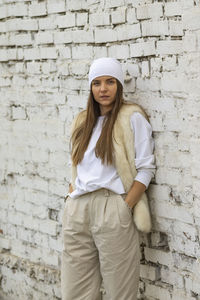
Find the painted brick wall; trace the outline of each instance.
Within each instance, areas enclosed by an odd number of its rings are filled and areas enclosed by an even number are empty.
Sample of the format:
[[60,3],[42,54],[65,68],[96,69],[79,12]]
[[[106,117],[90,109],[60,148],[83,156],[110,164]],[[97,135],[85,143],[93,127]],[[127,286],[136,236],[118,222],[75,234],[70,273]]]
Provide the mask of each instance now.
[[161,300],[200,300],[200,166],[199,161],[200,145],[199,141],[200,135],[200,0],[159,1],[153,0],[109,0],[105,1],[93,0],[60,0],[54,1],[0,0],[0,272],[0,288],[6,299],[24,300],[31,299],[60,299],[60,256],[62,247],[61,234],[61,223],[64,204],[64,197],[68,188],[69,179],[68,158],[69,126],[76,113],[85,107],[88,93],[87,73],[92,59],[104,56],[114,56],[122,62],[125,76],[125,99],[142,104],[150,117],[155,139],[157,170],[156,175],[148,191],[153,220],[153,230],[151,234],[141,236],[141,278],[138,299]]

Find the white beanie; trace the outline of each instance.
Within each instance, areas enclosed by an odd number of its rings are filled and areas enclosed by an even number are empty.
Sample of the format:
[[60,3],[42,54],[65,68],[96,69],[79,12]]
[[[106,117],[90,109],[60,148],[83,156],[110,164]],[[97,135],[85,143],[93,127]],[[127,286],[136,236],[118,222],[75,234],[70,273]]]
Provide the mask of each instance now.
[[90,87],[92,80],[100,76],[111,76],[119,80],[123,87],[124,85],[123,73],[122,68],[120,63],[117,59],[108,57],[104,57],[94,60],[90,68],[89,73],[89,87]]

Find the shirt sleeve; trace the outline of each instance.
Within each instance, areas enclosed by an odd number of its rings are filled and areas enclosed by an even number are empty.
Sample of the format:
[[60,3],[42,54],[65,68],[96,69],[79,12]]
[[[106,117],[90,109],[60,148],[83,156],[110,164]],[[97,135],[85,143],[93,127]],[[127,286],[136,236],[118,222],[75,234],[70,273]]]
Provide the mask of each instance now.
[[135,180],[140,182],[144,184],[146,188],[147,189],[149,185],[152,178],[154,177],[155,173],[155,158],[153,153],[154,151],[154,141],[152,137],[152,128],[150,124],[141,113],[137,112],[132,115],[130,120],[132,129],[134,134],[135,152],[135,164],[137,172],[138,172],[135,178]]

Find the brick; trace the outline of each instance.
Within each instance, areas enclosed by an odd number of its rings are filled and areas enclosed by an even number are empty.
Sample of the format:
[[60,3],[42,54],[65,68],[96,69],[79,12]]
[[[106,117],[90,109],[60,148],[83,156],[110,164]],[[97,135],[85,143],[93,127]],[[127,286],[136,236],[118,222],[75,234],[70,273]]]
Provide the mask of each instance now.
[[9,224],[17,225],[21,226],[23,223],[23,219],[24,215],[22,213],[16,212],[9,212],[8,215],[8,220]]
[[71,13],[66,13],[66,15],[62,16],[58,16],[56,19],[55,23],[57,24],[59,28],[65,28],[74,27],[75,25],[75,14]]
[[158,267],[151,266],[147,265],[140,265],[140,277],[153,281],[155,281],[160,279],[160,271]]
[[134,8],[130,9],[128,9],[127,12],[127,23],[129,24],[138,23],[138,21],[136,17],[136,9]]
[[199,179],[193,179],[193,192],[195,196],[196,194],[197,198],[199,194],[199,190],[200,184]]
[[129,56],[129,46],[127,45],[113,45],[115,46],[110,46],[108,49],[108,53],[110,57],[115,57],[117,59],[127,59]]
[[176,238],[172,237],[170,243],[170,247],[171,251],[176,252],[181,254],[181,253],[188,256],[197,256],[199,251],[199,246],[198,242],[194,242],[189,240],[189,239],[177,236],[175,237]]
[[146,21],[142,22],[142,36],[156,36],[169,35],[168,25],[168,21],[166,20],[164,21],[152,21],[154,22]]
[[7,17],[7,6],[5,5],[3,6],[1,6],[0,13],[0,19],[3,19]]
[[121,7],[111,13],[111,16],[112,24],[120,24],[125,23],[126,19],[126,7]]
[[102,46],[101,47],[95,46],[93,48],[93,53],[94,59],[102,57],[107,57],[107,48]]
[[9,250],[11,246],[9,245],[11,244],[9,239],[7,238],[1,237],[0,235],[0,248],[2,249]]
[[144,56],[155,55],[156,51],[155,46],[155,42],[153,41],[149,42],[142,42],[131,44],[130,45],[130,56],[133,57],[139,57]]
[[7,50],[1,49],[0,50],[0,61],[8,61],[8,54]]
[[0,45],[1,46],[9,46],[10,45],[9,38],[7,34],[1,34]]
[[35,40],[36,44],[52,44],[53,42],[53,34],[49,32],[40,32],[35,35]]
[[[76,15],[76,25],[79,26],[85,26],[88,22],[88,13],[81,13],[77,12]],[[93,13],[92,15],[94,15]]]
[[28,175],[20,177],[17,178],[17,182],[20,186],[26,188],[30,188],[30,190],[33,186],[34,183],[34,189],[40,191],[47,192],[48,190],[48,182],[44,179],[43,179],[38,176],[26,176]]
[[26,19],[10,19],[6,21],[6,25],[7,31],[14,31],[18,30],[29,31],[34,31],[38,30],[38,24],[36,20]]
[[62,32],[58,32],[54,34],[54,43],[56,44],[71,43],[73,39],[72,36],[72,32],[70,31],[66,31]]
[[163,71],[175,71],[177,67],[176,57],[175,55],[171,57],[168,57],[168,56],[163,59]]
[[137,14],[137,18],[138,20],[149,19],[158,19],[163,16],[163,8],[161,3],[153,3],[155,4],[150,4],[142,6],[137,7],[137,11],[136,9]]
[[174,288],[172,292],[172,300],[186,300],[190,299],[191,300],[195,300],[195,297],[191,296],[191,293],[187,294],[184,290],[180,289],[178,289],[174,287]]
[[26,113],[24,108],[20,107],[12,107],[12,119],[26,119]]
[[55,1],[53,0],[48,0],[47,3],[47,8],[48,14],[57,13],[64,12],[66,11],[65,2],[64,0],[57,0],[55,4]]
[[184,74],[179,75],[173,74],[171,74],[165,73],[161,79],[161,87],[164,91],[177,92],[187,92],[188,88],[188,85],[186,84],[183,85],[182,83],[185,82],[187,82],[186,77]]
[[11,17],[15,16],[19,17],[23,17],[28,15],[28,5],[27,5],[23,3],[17,3],[13,4],[7,5],[7,16]]
[[28,49],[24,49],[24,59],[27,60],[31,60],[40,59],[40,50],[36,48],[32,48]]
[[67,3],[67,9],[69,9],[71,11],[87,10],[88,10],[88,5],[87,1],[83,0],[76,1],[72,0],[68,0]]
[[183,276],[182,276],[175,272],[170,271],[172,270],[166,270],[168,269],[161,268],[161,279],[162,281],[177,287],[180,288],[184,289],[184,281]]
[[49,158],[49,155],[47,151],[43,151],[43,150],[39,148],[40,149],[35,148],[37,149],[32,149],[31,152],[31,158],[33,162],[38,163],[47,163]]
[[158,247],[156,248],[162,247],[163,247],[163,248],[168,246],[168,238],[167,234],[160,232],[154,232],[156,233],[151,233],[151,246],[154,247]]
[[186,10],[185,9],[182,16],[183,24],[183,29],[194,30],[196,30],[200,29],[200,10],[199,6]]
[[66,62],[65,62],[60,65],[59,66],[59,74],[62,75],[66,75],[64,76],[69,75],[69,64]]
[[107,0],[106,3],[106,8],[113,8],[117,7],[122,6],[125,4],[124,1],[125,0]]
[[56,238],[54,238],[50,236],[49,239],[49,243],[50,249],[60,252],[62,252],[63,247],[62,244],[61,240],[59,240]]
[[189,136],[186,135],[182,133],[180,133],[178,137],[178,150],[183,151],[189,151],[190,149],[190,140]]
[[45,2],[35,3],[34,2],[30,4],[29,9],[29,16],[32,17],[38,16],[42,16],[47,14],[46,5],[46,3]]
[[10,40],[9,38],[10,45],[16,45],[20,46],[27,45],[31,45],[33,44],[33,40],[32,39],[31,34],[16,34],[14,35],[10,35]]
[[182,22],[178,21],[169,20],[169,32],[170,36],[183,36],[183,26]]
[[198,34],[197,37],[197,50],[200,50],[200,34]]
[[31,74],[40,74],[41,72],[41,68],[40,70],[41,65],[40,63],[34,62],[30,62],[29,64],[29,62],[26,64],[27,68],[27,72]]
[[[156,182],[160,184],[174,185],[178,185],[181,180],[180,170],[174,169],[170,169],[166,170],[163,168],[158,168],[156,172]],[[173,121],[175,122],[174,126],[175,128],[178,122]],[[153,122],[153,120],[150,121]]]
[[182,16],[183,9],[183,5],[182,5],[181,1],[177,1],[179,2],[171,2],[165,3],[164,10],[164,12],[165,16],[169,17],[176,16]]
[[153,215],[159,216],[159,217],[171,219],[176,220],[178,220],[182,222],[192,224],[193,222],[193,218],[191,214],[187,209],[187,208],[161,202],[157,201],[158,202],[154,202],[153,209]]
[[105,12],[103,13],[93,13],[89,14],[89,24],[91,24],[93,26],[101,26],[110,25],[110,14]]
[[39,224],[38,219],[31,217],[33,216],[28,215],[24,215],[23,220],[23,227],[26,229],[35,230],[33,231],[38,231],[39,229]]
[[[44,30],[48,29],[46,30],[55,29],[56,27],[56,17],[51,15],[49,16],[47,17],[49,18],[40,18],[38,21],[39,25],[39,29]],[[57,33],[58,35],[58,32]]]
[[170,292],[166,289],[158,286],[147,284],[146,286],[146,290],[145,295],[148,297],[152,297],[156,299],[169,300],[171,300]]
[[[176,235],[190,240],[191,241],[195,242],[198,235],[198,231],[197,230],[193,225],[184,223],[177,220],[175,228],[173,230]],[[194,206],[196,205],[194,202]],[[197,206],[196,208],[198,208]]]
[[59,120],[52,118],[50,120],[49,118],[47,122],[46,120],[45,128],[46,126],[46,131],[49,136],[56,134],[56,135],[60,134],[58,135],[63,135],[64,133],[64,129],[63,122]]
[[186,32],[184,37],[183,38],[183,48],[184,52],[195,52],[196,50],[196,35],[193,33]]
[[41,48],[40,49],[40,57],[43,59],[56,59],[57,57],[57,52],[55,48],[45,47]]
[[190,158],[189,160],[190,154],[188,153],[182,153],[178,151],[173,151],[169,153],[166,153],[165,160],[165,162],[169,167],[180,168],[184,165],[185,168],[189,168],[190,166]]
[[[52,194],[53,195],[57,195],[61,197],[64,197],[62,196],[66,195],[66,186],[63,182],[63,184],[58,184],[57,181],[56,183],[54,179],[52,179],[49,184],[49,190]],[[55,178],[55,175],[54,176]]]
[[126,93],[134,93],[136,89],[136,87],[135,78],[130,78],[130,76],[126,75],[125,74],[124,80],[125,84],[124,91]]
[[172,267],[173,263],[173,259],[172,254],[171,252],[166,252],[161,250],[155,249],[153,249],[145,247],[144,250],[145,258],[146,260],[154,263],[158,263],[162,265],[168,266],[169,268]]
[[93,30],[87,30],[89,31],[81,30],[75,30],[77,31],[72,31],[72,38],[74,43],[90,43],[94,42],[94,39]]
[[11,60],[16,60],[17,58],[17,50],[15,49],[9,49],[7,50],[8,54],[8,59]]
[[[6,33],[7,29],[6,31],[6,23],[5,22],[1,22],[0,25],[0,32],[2,33]],[[3,37],[1,35],[1,39],[0,42],[3,42],[1,41]],[[5,34],[5,36],[6,36],[6,35]]]
[[131,63],[127,63],[127,70],[129,74],[133,77],[138,77],[140,73],[139,71],[139,67],[138,64]]
[[38,230],[43,233],[46,233],[50,235],[54,235],[53,236],[57,234],[58,227],[58,223],[54,221],[50,220],[41,220],[39,224],[39,228]]
[[69,47],[65,47],[63,48],[59,48],[59,57],[64,59],[68,58],[71,58],[71,48]]
[[75,59],[92,59],[93,55],[93,47],[91,46],[74,46],[72,49],[72,58]]
[[[57,152],[51,153],[50,152],[49,159],[49,163],[51,167],[55,166],[56,168],[59,167],[66,166],[67,164],[66,159],[66,155],[63,151],[61,152],[55,151]],[[62,186],[61,187],[62,189]]]
[[81,98],[80,95],[68,95],[68,97],[67,102],[69,106],[74,107],[79,107],[83,108],[85,107],[87,102],[87,98],[85,97],[86,98]]
[[144,79],[139,77],[136,81],[136,85],[137,89],[141,90],[142,91],[159,91],[160,89],[160,82],[159,78],[152,78],[154,77],[148,78],[150,79],[144,78]]
[[147,61],[143,61],[142,64],[142,78],[149,77],[150,75],[149,62]]
[[86,76],[86,75],[88,71],[88,64],[83,62],[81,64],[80,61],[74,61],[76,62],[72,62],[70,66],[70,71],[72,72],[69,72],[73,75],[78,76]]
[[117,34],[117,38],[119,41],[122,40],[126,40],[135,39],[139,37],[141,37],[141,33],[140,26],[139,24],[134,24],[132,25],[122,25],[117,27],[116,30]]
[[174,40],[176,41],[170,40],[172,41],[159,41],[157,42],[157,46],[156,53],[159,55],[178,54],[181,54],[183,51],[183,43],[182,41]]
[[95,43],[104,43],[117,41],[117,32],[112,29],[95,29]]

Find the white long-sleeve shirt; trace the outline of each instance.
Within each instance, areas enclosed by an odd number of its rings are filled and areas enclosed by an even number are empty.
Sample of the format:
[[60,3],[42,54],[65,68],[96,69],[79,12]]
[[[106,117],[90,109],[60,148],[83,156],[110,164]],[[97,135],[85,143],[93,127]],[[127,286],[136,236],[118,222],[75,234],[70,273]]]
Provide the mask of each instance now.
[[[77,177],[75,181],[75,190],[69,194],[71,198],[75,198],[83,194],[94,191],[101,188],[105,188],[111,190],[117,194],[121,194],[125,193],[124,187],[122,182],[114,166],[110,165],[102,164],[101,159],[96,157],[95,152],[95,147],[101,133],[104,116],[100,116],[93,130],[92,136],[89,143],[88,147],[84,155],[83,159],[77,166]],[[144,184],[147,188],[151,180],[155,173],[154,154],[153,156],[154,146],[154,142],[152,136],[152,130],[151,126],[148,121],[144,118],[142,114],[136,112],[130,117],[131,126],[134,136],[135,158],[135,166],[138,173],[134,179]]]

